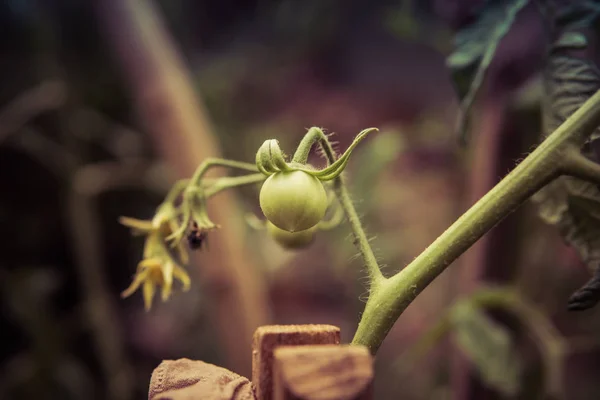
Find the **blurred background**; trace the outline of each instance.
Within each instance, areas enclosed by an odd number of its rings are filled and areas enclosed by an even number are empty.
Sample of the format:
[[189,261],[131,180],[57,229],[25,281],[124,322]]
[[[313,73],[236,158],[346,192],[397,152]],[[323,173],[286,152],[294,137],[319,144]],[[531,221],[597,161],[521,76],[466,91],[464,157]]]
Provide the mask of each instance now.
[[[539,14],[533,5],[526,7],[499,48],[473,115],[469,143],[461,147],[454,131],[458,102],[445,61],[453,48],[453,33],[472,19],[476,0],[303,1],[293,0],[136,0],[7,0],[0,3],[0,357],[0,399],[145,399],[152,370],[164,359],[195,358],[250,376],[251,336],[257,326],[266,324],[325,323],[340,326],[344,343],[351,340],[367,296],[365,273],[345,226],[320,234],[309,249],[299,252],[284,251],[271,239],[243,222],[247,211],[260,215],[257,188],[243,188],[209,204],[214,221],[224,226],[189,266],[193,288],[145,312],[140,292],[123,301],[119,294],[130,284],[144,244],[116,221],[121,214],[148,220],[175,179],[190,175],[204,157],[217,155],[252,162],[259,145],[274,137],[291,154],[308,127],[319,126],[333,133],[343,151],[359,131],[372,125],[381,129],[357,148],[348,168],[348,182],[385,274],[395,274],[421,252],[465,210],[504,176],[539,141],[541,88],[539,77],[548,40]],[[376,399],[391,399],[600,398],[599,308],[573,314],[565,311],[569,295],[589,278],[589,272],[554,229],[543,224],[529,203],[499,225],[428,287],[399,319],[376,358]],[[438,324],[454,301],[491,285],[516,288],[534,319],[527,324],[503,312],[492,315],[497,331],[511,340],[504,348],[478,334],[465,341],[446,334],[415,359],[405,355]],[[507,385],[493,361],[505,348],[519,357],[517,380]],[[491,347],[482,361],[467,348]]]

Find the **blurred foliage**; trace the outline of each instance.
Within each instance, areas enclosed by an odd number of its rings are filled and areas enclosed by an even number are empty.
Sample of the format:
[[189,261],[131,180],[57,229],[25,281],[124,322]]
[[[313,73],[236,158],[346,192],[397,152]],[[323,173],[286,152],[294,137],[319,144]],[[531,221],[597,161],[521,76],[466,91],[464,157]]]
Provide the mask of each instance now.
[[508,329],[492,319],[483,312],[469,303],[463,303],[454,307],[451,316],[453,326],[453,335],[459,347],[475,365],[484,382],[507,396],[513,396],[518,393],[520,386],[520,376],[522,368],[519,357],[516,351]]
[[[124,388],[110,356],[130,366],[130,399],[146,396],[149,374],[162,358],[189,357],[219,364],[220,353],[207,318],[203,285],[144,315],[141,301],[118,304],[119,293],[130,283],[132,269],[143,245],[116,222],[119,215],[151,216],[170,182],[168,167],[159,163],[144,131],[139,133],[123,83],[95,29],[95,17],[89,4],[75,1],[51,2],[11,0],[0,5],[0,25],[5,52],[0,62],[2,77],[0,124],[0,226],[3,240],[0,275],[3,310],[0,321],[3,335],[0,398],[110,398]],[[256,2],[167,0],[158,1],[193,73],[228,158],[249,159],[265,137],[279,137],[284,148],[294,148],[304,127],[317,124],[337,131],[342,149],[354,127],[376,125],[384,128],[358,149],[348,175],[354,199],[380,258],[398,270],[427,246],[456,217],[466,190],[465,163],[449,140],[449,117],[456,109],[450,92],[431,76],[444,75],[442,54],[418,53],[424,48],[448,49],[448,30],[449,8],[467,16],[472,2],[399,1],[391,2]],[[261,259],[278,320],[282,323],[326,322],[340,325],[348,341],[363,304],[357,299],[366,289],[354,277],[363,273],[345,226],[330,232],[320,232],[310,249],[299,253],[283,250],[263,232],[247,231],[247,240]],[[448,360],[441,357],[419,368],[406,358],[413,375],[400,377],[390,364],[400,348],[407,347],[441,316],[455,294],[456,278],[449,270],[409,308],[389,338],[389,348],[379,354],[377,398],[449,398]],[[549,231],[531,222],[519,251],[525,253],[517,267],[531,275],[522,292],[539,298],[544,320],[529,327],[552,325],[555,316],[564,335],[580,334],[596,337],[599,327],[589,315],[567,317],[551,305],[562,304],[563,295],[583,277]],[[495,10],[487,25],[470,24],[462,35],[477,39],[476,46],[459,47],[452,65],[472,79],[477,70],[484,75],[497,46],[521,2],[485,2]],[[479,310],[466,316],[465,343],[475,343],[473,361],[490,361],[476,354],[479,347],[505,354],[507,339]],[[35,96],[22,107],[12,107],[48,76],[65,87],[62,97]],[[566,78],[591,78],[589,67],[578,64],[564,70]],[[257,213],[256,190],[243,190],[241,207]],[[576,217],[595,215],[597,210],[584,198],[584,205],[571,202]],[[582,47],[581,35],[563,36],[557,48]],[[525,106],[537,118],[539,86]],[[114,353],[102,345],[113,333],[118,338]],[[571,105],[583,98],[582,94],[562,101]],[[565,368],[577,374],[577,365],[565,363]],[[481,326],[485,334],[474,335],[473,326]],[[416,47],[400,47],[399,42],[418,43]],[[499,365],[510,365],[508,357],[499,358]],[[400,68],[409,60],[415,68],[408,70]],[[391,58],[378,59],[376,50]],[[428,103],[415,105],[421,95]],[[501,368],[482,364],[481,370]],[[576,11],[565,18],[575,22]],[[98,307],[106,300],[109,308]]]
[[[578,30],[590,24],[595,24],[600,14],[600,6],[584,2],[580,7],[573,7],[557,20],[555,28],[559,34],[546,63],[544,78],[543,125],[544,137],[550,134],[600,88],[600,72],[595,61],[598,53],[585,37],[581,38],[581,34]],[[539,214],[544,221],[555,226],[568,244],[574,247],[595,276],[570,299],[570,309],[584,309],[594,306],[600,299],[600,243],[598,239],[600,231],[600,190],[596,184],[571,177],[563,176],[551,183],[534,196],[533,200],[539,204]],[[596,162],[600,161],[599,144],[600,128],[591,135],[583,151],[585,155]],[[594,7],[595,12],[591,12],[590,6]]]
[[528,0],[512,0],[508,1],[486,0],[472,23],[460,30],[455,37],[455,49],[446,61],[451,70],[461,104],[460,114],[457,123],[456,131],[462,141],[466,140],[468,125],[469,114],[479,90],[483,83],[487,71],[493,59],[497,48],[503,38],[508,32],[518,12],[528,4]]

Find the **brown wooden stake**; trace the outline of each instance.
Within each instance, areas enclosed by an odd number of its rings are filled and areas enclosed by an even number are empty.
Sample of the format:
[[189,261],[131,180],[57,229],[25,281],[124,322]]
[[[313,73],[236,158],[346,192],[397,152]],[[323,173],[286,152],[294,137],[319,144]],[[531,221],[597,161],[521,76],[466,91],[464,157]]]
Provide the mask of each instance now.
[[[131,91],[131,100],[137,111],[139,118],[155,145],[157,151],[181,178],[191,176],[200,163],[207,158],[220,156],[219,146],[203,104],[194,90],[194,79],[169,32],[161,15],[156,1],[124,0],[95,0],[90,3],[95,4],[100,27],[106,36],[107,43],[114,51]],[[242,375],[249,375],[249,351],[252,335],[256,328],[269,322],[270,314],[265,283],[258,266],[254,264],[245,245],[243,216],[239,212],[238,203],[232,192],[219,193],[219,199],[209,205],[210,218],[223,227],[210,232],[210,252],[195,252],[192,263],[199,269],[203,290],[212,305],[209,310],[224,356],[223,365]]]
[[340,328],[329,325],[273,325],[259,327],[254,334],[252,358],[252,379],[254,386],[257,399],[262,400],[271,400],[273,397],[273,353],[276,348],[282,346],[295,346],[323,344],[336,345],[340,343]]
[[371,400],[373,395],[373,362],[370,353],[366,347],[349,345],[340,346],[332,345],[318,345],[316,346],[282,347],[275,350],[274,355],[275,368],[274,383],[274,400]]

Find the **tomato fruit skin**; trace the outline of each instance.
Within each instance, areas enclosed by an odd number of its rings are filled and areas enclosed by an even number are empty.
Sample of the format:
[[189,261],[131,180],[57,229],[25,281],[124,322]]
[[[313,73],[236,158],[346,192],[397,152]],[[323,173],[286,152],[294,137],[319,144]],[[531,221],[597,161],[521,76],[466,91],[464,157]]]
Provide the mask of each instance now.
[[266,218],[274,225],[279,228],[292,233],[306,230],[318,224],[324,216],[327,208],[327,195],[323,186],[319,179],[303,171],[286,171],[276,173],[268,177],[261,189],[259,198],[262,211]]
[[317,225],[305,230],[292,233],[284,230],[277,227],[269,221],[267,221],[267,230],[270,236],[282,247],[289,250],[299,250],[308,247],[314,240],[317,229]]

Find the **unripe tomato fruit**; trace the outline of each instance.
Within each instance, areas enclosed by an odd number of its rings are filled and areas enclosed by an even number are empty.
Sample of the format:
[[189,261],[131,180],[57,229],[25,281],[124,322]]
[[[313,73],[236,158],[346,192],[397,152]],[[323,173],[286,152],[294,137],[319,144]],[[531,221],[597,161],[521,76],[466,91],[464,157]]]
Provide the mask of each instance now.
[[313,242],[317,227],[316,225],[309,229],[292,233],[279,228],[267,220],[267,230],[271,237],[281,246],[286,249],[295,250],[304,248],[308,246]]
[[277,227],[292,233],[306,230],[318,224],[324,216],[327,208],[327,195],[321,182],[315,177],[303,171],[292,171],[290,172],[278,172],[267,178],[261,189],[259,198],[261,208],[266,218]]

